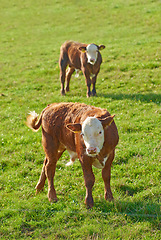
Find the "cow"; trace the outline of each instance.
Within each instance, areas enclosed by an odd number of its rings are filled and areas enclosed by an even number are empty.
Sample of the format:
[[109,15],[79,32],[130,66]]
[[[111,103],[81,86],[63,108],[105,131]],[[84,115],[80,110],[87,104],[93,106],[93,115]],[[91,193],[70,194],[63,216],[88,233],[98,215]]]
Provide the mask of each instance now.
[[67,150],[70,156],[70,160],[67,164],[67,166],[72,165],[76,158],[78,158],[81,164],[83,172],[86,191],[85,203],[89,208],[93,207],[94,203],[92,195],[92,190],[95,180],[92,168],[93,166],[102,170],[102,176],[105,186],[105,199],[111,201],[113,197],[110,185],[111,171],[111,166],[115,153],[115,148],[118,143],[119,138],[117,128],[114,122],[113,118],[107,110],[82,103],[73,103],[70,102],[66,103],[54,103],[47,106],[41,113],[40,118],[35,112],[31,112],[27,119],[27,126],[36,131],[42,126],[42,143],[45,154],[45,158],[41,174],[38,182],[36,186],[36,194],[44,188],[46,177],[48,181],[48,198],[50,202],[57,201],[56,191],[54,185],[54,178],[57,161],[65,150]]
[[[106,47],[103,45],[89,44],[85,44],[72,41],[65,41],[67,42],[63,43],[60,49],[60,55],[59,62],[60,72],[61,90],[61,94],[64,95],[66,94],[64,93],[69,91],[69,85],[71,77],[71,76],[75,70],[76,69],[77,74],[80,69],[82,71],[85,77],[87,88],[87,97],[90,97],[91,95],[95,96],[96,95],[96,91],[95,87],[96,81],[97,76],[100,70],[100,66],[102,62],[102,58],[100,52],[100,50],[104,49]],[[90,90],[91,83],[93,85],[92,92]],[[66,80],[66,86],[64,90],[64,88],[65,78]],[[66,73],[66,69],[69,64],[67,71]]]

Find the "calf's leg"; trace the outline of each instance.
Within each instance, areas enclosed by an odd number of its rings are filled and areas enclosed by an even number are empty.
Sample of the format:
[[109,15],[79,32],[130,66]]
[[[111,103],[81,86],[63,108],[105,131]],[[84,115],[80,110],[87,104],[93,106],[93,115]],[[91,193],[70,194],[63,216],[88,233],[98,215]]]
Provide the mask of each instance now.
[[48,160],[46,159],[48,158],[45,158],[42,170],[39,180],[36,186],[36,194],[41,191],[44,187],[46,178],[45,170],[45,166],[46,166]]
[[48,180],[48,198],[50,202],[57,201],[56,191],[55,190],[54,183],[53,179],[54,180],[55,171],[56,167],[56,162],[54,161],[49,161],[46,166],[45,168],[45,172]]
[[91,88],[91,81],[89,71],[84,67],[83,66],[82,71],[85,77],[87,88],[87,97],[90,97],[91,95],[90,86]]
[[114,150],[109,156],[106,162],[105,166],[102,170],[102,176],[105,186],[105,199],[109,201],[112,201],[113,200],[113,196],[110,185],[111,173],[111,165],[114,158]]
[[45,174],[47,178],[48,182],[48,198],[50,202],[55,201],[57,201],[56,190],[55,192],[54,182],[54,178],[56,166],[57,161],[60,154],[58,152],[58,148],[59,144],[58,140],[47,133],[42,128],[42,143],[46,156],[47,162],[44,168],[45,170]]
[[[35,188],[36,188],[36,194],[37,194],[42,190],[43,190],[45,184],[46,176],[45,171],[45,167],[48,161],[47,158],[45,158],[41,174],[38,182]],[[64,150],[58,153],[58,159],[59,159],[64,151]]]
[[92,190],[95,180],[95,179],[92,169],[92,164],[89,164],[88,160],[83,160],[85,161],[81,161],[84,177],[85,186],[86,188],[86,192],[85,203],[88,208],[89,208],[93,207],[94,203],[92,195]]
[[61,56],[59,60],[60,74],[61,88],[61,95],[65,95],[64,85],[65,81],[66,74],[67,60],[67,56]]
[[69,86],[70,80],[72,75],[75,70],[74,68],[69,67],[66,74],[66,86],[65,91],[68,92],[69,90]]
[[96,88],[95,90],[96,80],[97,76],[95,75],[92,79],[92,96],[96,96]]

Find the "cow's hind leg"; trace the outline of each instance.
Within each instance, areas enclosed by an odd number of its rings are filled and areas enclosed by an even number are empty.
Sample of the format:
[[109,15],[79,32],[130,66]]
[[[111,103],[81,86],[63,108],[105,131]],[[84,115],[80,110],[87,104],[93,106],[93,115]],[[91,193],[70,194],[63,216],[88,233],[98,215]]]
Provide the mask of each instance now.
[[56,167],[56,162],[54,161],[49,161],[46,166],[45,168],[45,172],[48,180],[48,198],[50,202],[56,202],[57,200],[56,192],[55,190],[54,183],[53,179],[54,180],[55,171]]
[[55,138],[55,140],[53,137],[47,133],[42,129],[42,142],[45,153],[46,154],[47,162],[45,166],[45,174],[47,178],[48,182],[48,198],[50,202],[57,201],[57,198],[55,189],[54,184],[54,177],[56,168],[56,164],[59,156],[60,156],[60,153],[58,153],[58,149],[59,145],[58,139]]
[[111,165],[114,158],[114,150],[109,156],[106,162],[105,166],[102,170],[102,177],[104,181],[105,187],[105,199],[109,201],[112,201],[113,200],[113,196],[110,185],[111,173]]
[[65,91],[68,92],[69,90],[69,86],[70,80],[72,75],[75,70],[74,68],[70,67],[67,69],[66,76],[66,86]]
[[61,95],[65,95],[64,85],[65,81],[66,74],[66,70],[68,58],[67,54],[63,54],[65,55],[61,55],[59,60],[60,74],[61,88]]
[[39,180],[36,186],[36,194],[41,191],[44,187],[46,178],[45,170],[45,166],[46,166],[48,160],[46,159],[48,158],[45,158],[42,170]]

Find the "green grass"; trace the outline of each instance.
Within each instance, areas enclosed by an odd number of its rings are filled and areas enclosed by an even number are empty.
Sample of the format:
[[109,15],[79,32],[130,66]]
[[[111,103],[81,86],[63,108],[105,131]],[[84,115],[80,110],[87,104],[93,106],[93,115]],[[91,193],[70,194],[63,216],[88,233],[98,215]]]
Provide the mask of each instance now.
[[[8,2],[1,0],[0,5],[1,12],[0,23],[1,40],[0,63],[0,135],[1,139],[0,168],[0,239],[75,239],[161,239],[160,231],[161,209],[160,203],[161,157],[161,85],[160,12],[161,8],[159,0],[130,0],[56,1],[33,1],[29,0],[23,1],[12,0]],[[94,169],[96,180],[93,191],[95,205],[93,209],[87,210],[84,204],[85,190],[82,172],[79,160],[72,166],[67,168],[65,165],[70,158],[65,152],[57,165],[55,184],[59,201],[53,205],[49,203],[47,197],[47,182],[43,192],[35,196],[35,187],[40,174],[44,158],[44,154],[41,144],[41,131],[35,133],[28,129],[25,123],[28,112],[34,110],[39,114],[48,103],[63,101],[82,102],[107,109],[112,114],[116,114],[115,121],[119,132],[120,138],[112,168],[111,186],[115,200],[114,204],[104,201],[104,188],[100,170]],[[86,89],[84,77],[81,73],[78,79],[72,77],[70,86],[71,90],[65,97],[60,96],[59,68],[58,64],[60,44],[69,39],[90,43],[103,44],[107,46],[102,52],[103,62],[97,81],[97,97],[86,98]]]

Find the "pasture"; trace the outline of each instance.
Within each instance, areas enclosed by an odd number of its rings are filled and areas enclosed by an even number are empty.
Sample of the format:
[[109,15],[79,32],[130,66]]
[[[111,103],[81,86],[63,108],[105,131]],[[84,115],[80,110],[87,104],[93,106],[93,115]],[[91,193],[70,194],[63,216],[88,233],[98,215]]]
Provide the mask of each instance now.
[[[160,229],[161,213],[161,190],[160,186],[161,174],[161,70],[160,20],[161,2],[157,0],[108,0],[78,1],[74,0],[58,1],[28,0],[24,1],[14,0],[8,1],[0,0],[0,34],[0,127],[1,148],[0,157],[0,239],[93,239],[161,239]],[[100,169],[94,168],[96,180],[93,190],[95,205],[93,209],[87,210],[84,203],[85,189],[82,171],[79,161],[75,162],[73,166],[65,167],[70,157],[65,152],[58,162],[55,177],[55,186],[58,198],[58,202],[54,204],[49,203],[47,197],[47,181],[44,191],[35,196],[35,188],[41,171],[44,158],[44,153],[41,143],[41,129],[36,133],[31,131],[25,124],[27,113],[34,110],[38,113],[51,102],[82,102],[99,107],[105,108],[112,114],[116,114],[115,121],[118,128],[120,138],[112,168],[111,181],[111,186],[115,201],[109,203],[104,200],[104,187]],[[84,76],[80,74],[79,78],[72,77],[70,85],[70,92],[65,96],[60,96],[59,67],[58,63],[60,47],[65,40],[73,40],[88,43],[104,44],[106,48],[101,52],[103,61],[96,85],[97,97],[86,98],[86,88]]]

